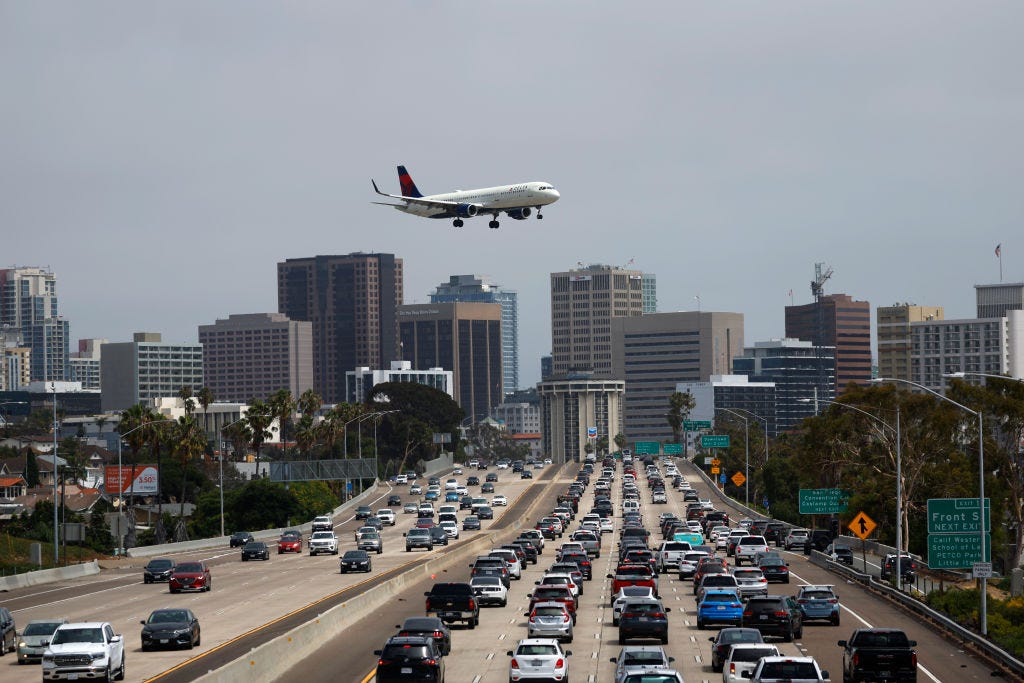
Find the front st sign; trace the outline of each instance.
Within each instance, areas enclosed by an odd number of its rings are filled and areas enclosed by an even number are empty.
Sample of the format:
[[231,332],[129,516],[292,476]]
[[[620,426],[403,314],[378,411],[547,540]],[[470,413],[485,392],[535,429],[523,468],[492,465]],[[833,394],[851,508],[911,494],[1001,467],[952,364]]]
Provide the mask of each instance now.
[[[980,527],[981,517],[978,498],[953,498],[951,499],[928,499],[927,507],[928,533],[957,534],[971,533],[978,534],[982,530]],[[984,531],[991,532],[991,506],[990,499],[985,498],[985,526]]]

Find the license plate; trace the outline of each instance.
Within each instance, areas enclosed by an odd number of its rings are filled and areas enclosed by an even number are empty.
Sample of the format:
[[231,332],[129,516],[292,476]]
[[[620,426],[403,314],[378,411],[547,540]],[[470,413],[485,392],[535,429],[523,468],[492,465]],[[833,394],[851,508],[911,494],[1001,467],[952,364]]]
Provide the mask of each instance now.
[[723,606],[717,606],[717,608],[716,609],[720,611],[725,609],[725,607]]
[[759,619],[762,620],[766,621],[768,619],[768,615],[762,614],[763,615],[759,615]]
[[159,641],[163,644],[167,644],[169,641],[169,639],[162,639]]
[[404,674],[412,674],[413,671],[411,667],[401,667],[401,673]]
[[649,621],[649,618],[647,617],[640,617],[639,620],[641,622],[645,622]]
[[539,667],[543,665],[543,660],[532,660],[531,662],[531,666],[535,667]]
[[77,673],[69,673],[67,676],[67,680],[77,680],[79,676]]
[[882,671],[878,672],[877,676],[881,678],[887,678],[891,676],[891,673],[888,671]]

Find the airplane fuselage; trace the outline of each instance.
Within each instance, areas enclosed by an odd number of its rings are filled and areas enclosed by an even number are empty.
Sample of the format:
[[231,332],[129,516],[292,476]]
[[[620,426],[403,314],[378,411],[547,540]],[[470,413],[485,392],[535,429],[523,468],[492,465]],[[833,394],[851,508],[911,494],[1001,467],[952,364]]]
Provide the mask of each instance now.
[[[523,183],[470,190],[459,190],[447,193],[426,196],[421,199],[429,201],[450,202],[458,204],[471,204],[477,206],[481,214],[525,207],[535,207],[548,205],[557,201],[559,195],[549,183],[535,181]],[[451,211],[425,204],[411,203],[403,206],[394,206],[400,211],[422,217],[439,218],[448,218],[453,216]]]

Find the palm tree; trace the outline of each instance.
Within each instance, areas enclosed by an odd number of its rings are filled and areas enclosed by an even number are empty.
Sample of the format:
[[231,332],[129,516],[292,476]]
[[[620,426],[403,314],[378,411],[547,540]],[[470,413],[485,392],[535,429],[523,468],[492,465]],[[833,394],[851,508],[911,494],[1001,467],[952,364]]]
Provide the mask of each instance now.
[[203,409],[204,421],[203,425],[204,431],[209,432],[208,415],[208,408],[215,401],[215,397],[211,389],[207,386],[203,386],[196,395],[196,397],[200,405]]
[[670,396],[669,403],[669,410],[666,416],[673,434],[673,443],[679,443],[683,422],[688,418],[690,413],[696,405],[694,397],[688,392],[675,392]]
[[[132,454],[132,467],[129,482],[134,482],[136,469],[142,449],[147,442],[147,429],[139,428],[160,418],[159,416],[143,404],[139,403],[130,407],[122,412],[118,423],[117,430],[124,440],[127,441]],[[131,491],[127,514],[128,520],[128,531],[125,543],[127,547],[134,547],[136,539],[134,513],[134,487]],[[119,478],[123,483],[123,476],[119,472]]]
[[163,482],[162,473],[162,455],[164,448],[173,449],[175,435],[167,429],[167,422],[158,424],[153,424],[151,428],[138,431],[148,433],[147,443],[149,444],[151,452],[156,456],[158,474],[157,479],[157,494],[158,516],[154,532],[157,545],[165,543],[166,537],[162,514],[162,502],[163,498],[162,491]]
[[318,431],[312,417],[304,414],[299,421],[295,433],[295,437],[297,445],[301,453],[305,454],[307,461],[309,458],[310,451],[318,437]]
[[245,421],[237,421],[223,428],[222,432],[223,436],[229,440],[237,457],[240,457],[239,454],[244,454],[245,450],[251,439],[251,431]]
[[620,451],[625,448],[628,443],[627,437],[621,432],[616,434],[614,438],[614,442],[616,446]]
[[301,394],[298,400],[298,408],[303,414],[311,418],[322,408],[322,398],[312,389],[308,389]]
[[260,454],[260,449],[267,438],[271,436],[269,428],[273,421],[274,415],[269,405],[257,399],[252,399],[244,420],[250,431],[250,443],[255,453],[257,464],[257,474],[259,471],[258,466]]
[[175,425],[174,436],[175,440],[173,453],[182,470],[182,488],[180,500],[179,520],[184,520],[184,506],[187,483],[186,472],[189,464],[201,456],[205,449],[207,441],[205,432],[190,414],[180,418]]
[[194,412],[195,404],[193,397],[193,388],[189,385],[184,385],[179,389],[178,396],[182,401],[183,403],[186,416],[190,416]]
[[272,413],[278,420],[280,429],[282,448],[282,455],[285,455],[287,450],[287,425],[296,409],[296,403],[289,389],[280,389],[269,398],[268,403]]

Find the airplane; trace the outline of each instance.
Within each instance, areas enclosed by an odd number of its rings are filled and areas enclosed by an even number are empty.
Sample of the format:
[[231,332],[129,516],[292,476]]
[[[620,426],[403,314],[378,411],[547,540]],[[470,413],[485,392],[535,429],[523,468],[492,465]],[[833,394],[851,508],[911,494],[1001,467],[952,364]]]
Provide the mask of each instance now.
[[463,227],[463,218],[472,218],[479,214],[491,214],[490,229],[499,228],[498,216],[502,211],[515,220],[524,220],[531,215],[533,206],[537,211],[537,219],[542,219],[541,208],[558,200],[561,194],[547,182],[530,182],[464,191],[460,190],[444,194],[422,196],[405,167],[397,166],[402,195],[394,195],[380,191],[375,181],[371,179],[375,192],[380,195],[399,200],[400,204],[377,202],[372,203],[393,207],[400,211],[423,217],[436,218],[452,218],[454,227]]

